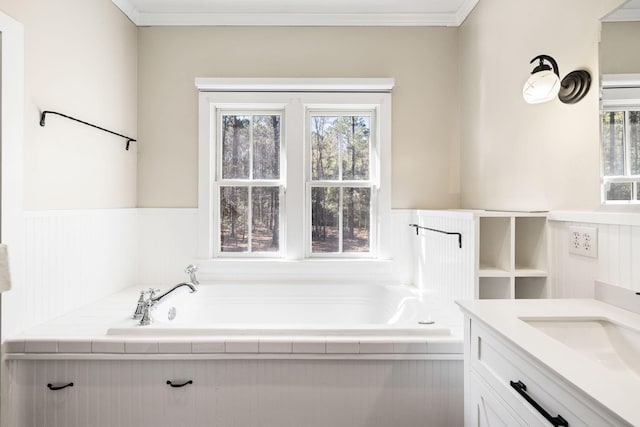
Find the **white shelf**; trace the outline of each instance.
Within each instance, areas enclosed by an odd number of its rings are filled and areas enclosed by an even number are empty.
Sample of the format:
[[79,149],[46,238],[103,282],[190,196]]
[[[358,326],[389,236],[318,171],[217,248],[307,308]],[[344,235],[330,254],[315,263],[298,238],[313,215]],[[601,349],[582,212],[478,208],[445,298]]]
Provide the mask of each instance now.
[[481,299],[545,298],[549,295],[547,263],[547,217],[545,212],[519,212],[473,211],[475,218],[477,243],[475,291],[476,296]]
[[522,268],[516,267],[514,274],[515,277],[547,277],[549,273],[545,270],[536,269]]
[[478,272],[478,276],[481,277],[510,277],[511,273],[510,271],[502,269],[494,268],[496,267],[481,266]]

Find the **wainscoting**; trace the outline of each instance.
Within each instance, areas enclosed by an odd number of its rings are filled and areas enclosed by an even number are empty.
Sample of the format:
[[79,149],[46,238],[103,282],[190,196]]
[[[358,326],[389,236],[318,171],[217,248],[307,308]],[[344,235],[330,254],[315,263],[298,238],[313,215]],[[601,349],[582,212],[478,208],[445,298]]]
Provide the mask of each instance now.
[[[212,360],[177,361],[122,360],[118,361],[23,361],[9,361],[9,368],[12,384],[10,427],[161,426],[209,426],[316,427],[463,426],[463,378],[462,361],[416,360]],[[46,384],[63,385],[71,382],[74,386],[56,391],[49,390]],[[194,383],[178,388],[169,387],[167,379],[181,385],[190,379]]]
[[[552,297],[561,298],[594,298],[594,281],[598,280],[638,292],[640,287],[640,226],[634,225],[609,224],[600,222],[582,222],[549,220],[551,270],[554,285]],[[569,253],[570,235],[569,226],[588,227],[594,227],[598,229],[598,251],[597,258],[590,258]],[[593,218],[598,214],[591,214]],[[610,215],[603,214],[605,218]]]
[[23,217],[25,234],[23,254],[10,252],[10,256],[24,259],[24,270],[16,275],[25,281],[15,282],[12,290],[3,294],[3,339],[24,330],[118,291],[135,283],[137,257],[135,241],[137,232],[136,209],[116,209],[111,210],[83,210],[26,212]]

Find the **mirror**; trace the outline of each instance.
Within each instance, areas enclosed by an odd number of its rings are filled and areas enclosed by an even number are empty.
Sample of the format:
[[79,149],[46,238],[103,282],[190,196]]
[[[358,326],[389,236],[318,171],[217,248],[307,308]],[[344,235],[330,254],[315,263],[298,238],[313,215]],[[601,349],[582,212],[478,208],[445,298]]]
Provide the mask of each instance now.
[[640,36],[640,0],[629,0],[603,18],[599,51],[599,58],[601,90],[601,134],[602,199],[606,205],[636,204],[640,203],[640,181],[636,178],[640,173],[640,114],[640,52],[637,47]]
[[638,50],[638,42],[640,38],[640,0],[629,0],[603,18],[600,47],[600,74],[627,74],[640,73],[640,50]]

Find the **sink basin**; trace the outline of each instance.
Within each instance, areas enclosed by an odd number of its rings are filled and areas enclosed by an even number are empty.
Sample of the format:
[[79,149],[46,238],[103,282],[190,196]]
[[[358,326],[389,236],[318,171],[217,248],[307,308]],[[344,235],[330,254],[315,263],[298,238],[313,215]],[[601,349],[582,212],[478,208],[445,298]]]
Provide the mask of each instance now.
[[547,318],[519,318],[524,322],[588,358],[597,362],[606,368],[613,371],[630,372],[640,377],[640,331],[626,326],[615,323],[605,318],[557,318],[545,317]]

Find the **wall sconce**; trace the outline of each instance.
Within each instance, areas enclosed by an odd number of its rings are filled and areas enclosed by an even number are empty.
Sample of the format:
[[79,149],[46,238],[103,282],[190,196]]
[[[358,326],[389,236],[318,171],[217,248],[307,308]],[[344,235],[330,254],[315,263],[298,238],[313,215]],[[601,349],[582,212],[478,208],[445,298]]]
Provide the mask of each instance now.
[[578,103],[588,92],[590,87],[591,79],[589,72],[585,70],[576,70],[571,72],[560,81],[557,62],[550,56],[546,55],[538,55],[529,62],[533,63],[538,60],[539,64],[534,68],[529,78],[525,83],[523,89],[523,97],[526,102],[532,104],[540,103],[549,101],[558,96],[561,102],[568,104]]

